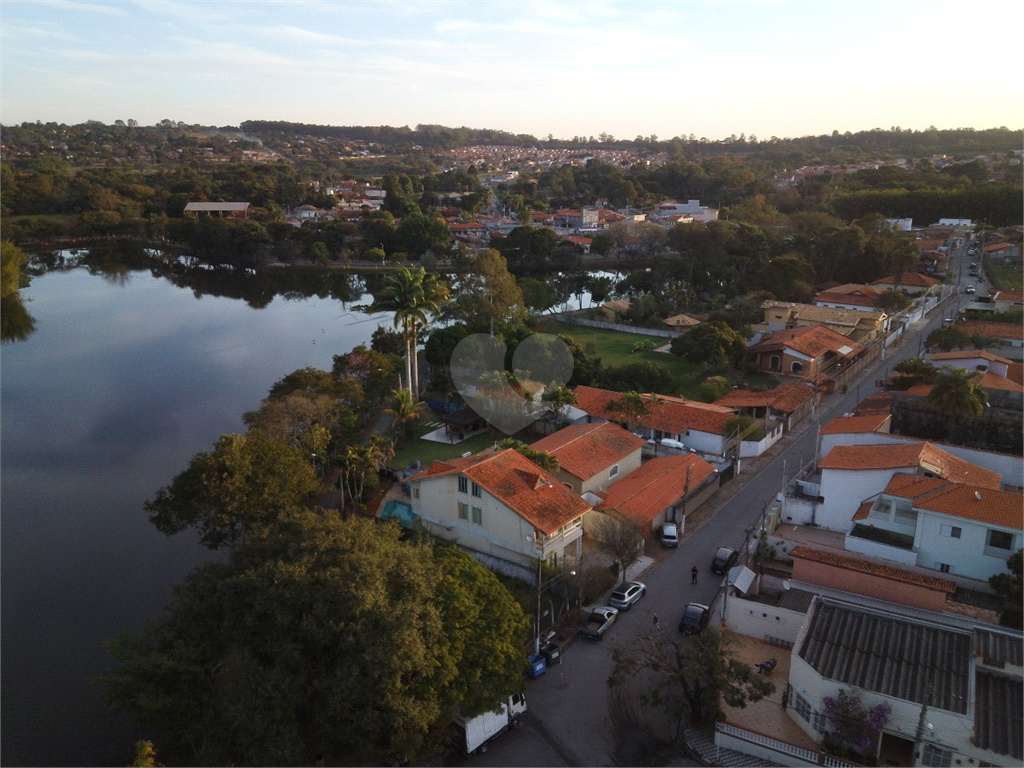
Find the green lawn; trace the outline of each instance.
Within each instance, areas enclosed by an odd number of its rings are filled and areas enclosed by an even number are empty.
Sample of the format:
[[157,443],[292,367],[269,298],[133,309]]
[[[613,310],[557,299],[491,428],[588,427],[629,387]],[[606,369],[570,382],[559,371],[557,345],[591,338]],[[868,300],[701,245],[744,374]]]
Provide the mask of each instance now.
[[[429,411],[423,423],[418,426],[411,438],[399,442],[390,465],[397,469],[406,469],[414,459],[418,459],[422,467],[427,468],[435,461],[457,458],[468,452],[477,453],[510,436],[496,429],[489,429],[482,433],[454,445],[439,443],[421,439],[422,435],[426,434],[438,428],[427,423],[440,422],[440,417]],[[530,433],[520,433],[512,436],[528,444],[538,440],[540,436]]]
[[652,340],[660,346],[671,342],[671,338],[642,335],[578,325],[549,320],[544,320],[541,325],[544,332],[555,334],[563,333],[571,337],[587,350],[589,345],[597,351],[592,354],[588,350],[588,356],[598,356],[605,367],[614,367],[640,361],[652,361],[667,368],[675,378],[683,378],[693,373],[696,369],[692,364],[671,354],[651,351],[632,352],[633,345],[642,340]]
[[1024,263],[1016,261],[1011,264],[988,265],[987,271],[991,274],[995,287],[1002,288],[1009,290],[1024,290]]

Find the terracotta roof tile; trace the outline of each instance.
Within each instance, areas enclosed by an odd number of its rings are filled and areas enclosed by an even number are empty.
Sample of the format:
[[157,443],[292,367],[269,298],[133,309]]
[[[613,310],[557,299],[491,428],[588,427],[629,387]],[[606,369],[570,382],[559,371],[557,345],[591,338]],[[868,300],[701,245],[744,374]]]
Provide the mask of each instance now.
[[791,551],[790,556],[796,559],[802,559],[847,570],[868,574],[891,580],[912,584],[943,592],[952,595],[956,590],[956,584],[952,581],[856,557],[816,549],[801,545]]
[[[721,406],[665,396],[658,396],[658,403],[653,403],[653,394],[643,394],[652,412],[638,419],[638,423],[644,427],[674,434],[684,434],[688,429],[715,434],[724,434],[726,422],[736,414],[735,409]],[[577,403],[576,407],[592,415],[612,421],[620,422],[624,420],[622,414],[608,409],[609,402],[620,400],[622,393],[582,386],[575,389]]]
[[550,534],[589,511],[591,506],[548,473],[531,462],[512,448],[500,451],[487,450],[473,456],[434,463],[431,467],[413,478],[416,483],[451,474],[463,474],[478,484],[510,509],[521,516],[537,529]]
[[[916,272],[907,271],[903,273],[899,281],[899,285],[911,287],[924,287],[928,288],[940,284],[941,280]],[[896,285],[896,275],[885,277],[879,280],[874,281],[873,285]]]
[[832,420],[821,429],[820,435],[845,434],[859,434],[877,432],[891,420],[891,413],[871,413],[870,414],[848,417],[839,417]]
[[1001,483],[1001,475],[956,457],[928,442],[885,445],[862,445],[836,446],[819,462],[819,469],[858,470],[917,468],[930,472],[952,482],[974,484],[982,487],[999,490]]
[[981,523],[1019,530],[1024,529],[1024,495],[963,483],[956,483],[936,478],[924,478],[915,476],[895,475],[882,493],[888,495],[911,499],[915,508],[932,511],[948,515],[976,521]]
[[532,444],[531,448],[549,453],[557,458],[562,469],[581,479],[591,478],[599,472],[621,461],[644,446],[645,440],[610,422],[602,422],[569,426],[543,438]]
[[839,333],[823,326],[807,326],[773,332],[767,335],[762,341],[751,348],[754,353],[785,347],[817,359],[830,352],[845,357],[856,354],[862,350],[862,346]]
[[1012,361],[989,352],[986,350],[959,350],[955,351],[928,353],[925,358],[932,362],[939,362],[951,360],[974,359],[978,358],[987,360],[991,362],[998,362],[1008,364],[1012,363]]
[[615,510],[638,525],[649,525],[659,513],[684,496],[687,480],[687,467],[690,473],[689,484],[691,492],[717,471],[713,466],[693,454],[651,459],[607,489],[604,501],[598,506],[599,510]]
[[1002,339],[1012,339],[1019,340],[1024,339],[1024,327],[1018,324],[981,321],[966,321],[959,324],[970,336],[981,336]]
[[775,410],[785,413],[791,413],[816,396],[815,390],[803,382],[784,384],[768,390],[754,391],[743,389],[736,389],[715,401],[715,404],[734,408],[753,407],[764,407],[769,406]]

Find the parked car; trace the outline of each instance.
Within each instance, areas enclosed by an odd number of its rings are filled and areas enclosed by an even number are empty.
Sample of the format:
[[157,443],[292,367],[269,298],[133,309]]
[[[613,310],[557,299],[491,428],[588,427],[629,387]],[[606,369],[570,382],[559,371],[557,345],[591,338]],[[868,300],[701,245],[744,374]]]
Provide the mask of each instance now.
[[679,534],[678,525],[673,522],[667,522],[662,526],[661,535],[661,543],[667,547],[677,547],[679,543]]
[[660,444],[664,447],[672,448],[674,449],[685,450],[686,446],[681,442],[677,440],[669,438],[664,439],[660,440]]
[[965,293],[970,294],[975,294],[976,292],[976,287],[973,285],[968,285],[965,291]]
[[739,555],[738,551],[732,548],[726,547],[720,547],[717,551],[711,565],[712,572],[725,575],[737,562]]
[[708,625],[711,612],[709,606],[694,602],[688,604],[685,608],[679,624],[679,631],[685,634],[697,634]]
[[609,606],[605,606],[593,609],[586,625],[580,629],[580,633],[591,639],[597,640],[601,640],[604,634],[607,630],[615,621],[618,614],[618,610]]
[[630,581],[622,584],[613,590],[609,598],[610,605],[624,611],[628,611],[633,604],[641,599],[646,594],[646,586],[640,582]]

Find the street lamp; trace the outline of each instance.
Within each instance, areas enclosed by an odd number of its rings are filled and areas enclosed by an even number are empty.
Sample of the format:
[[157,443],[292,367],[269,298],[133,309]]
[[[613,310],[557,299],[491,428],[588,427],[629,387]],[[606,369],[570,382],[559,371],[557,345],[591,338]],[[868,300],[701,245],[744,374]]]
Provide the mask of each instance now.
[[538,566],[537,593],[537,606],[535,632],[534,655],[539,655],[540,651],[541,609],[541,597],[543,592],[558,582],[568,577],[577,575],[575,571],[571,571],[554,577],[545,582],[541,583],[541,568],[543,561],[539,559]]

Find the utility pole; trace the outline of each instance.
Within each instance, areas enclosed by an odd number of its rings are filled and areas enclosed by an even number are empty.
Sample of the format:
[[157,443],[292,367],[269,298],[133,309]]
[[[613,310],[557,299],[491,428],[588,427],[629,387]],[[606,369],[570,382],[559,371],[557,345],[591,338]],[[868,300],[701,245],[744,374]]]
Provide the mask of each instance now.
[[915,737],[914,753],[917,760],[920,760],[921,754],[923,750],[923,737],[926,726],[926,715],[932,692],[932,683],[928,682],[925,688],[925,700],[922,706]]

